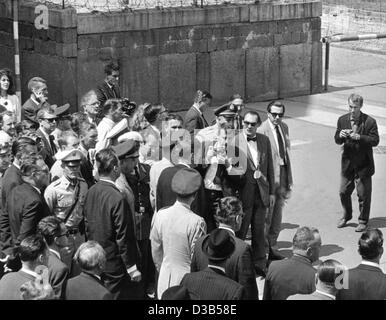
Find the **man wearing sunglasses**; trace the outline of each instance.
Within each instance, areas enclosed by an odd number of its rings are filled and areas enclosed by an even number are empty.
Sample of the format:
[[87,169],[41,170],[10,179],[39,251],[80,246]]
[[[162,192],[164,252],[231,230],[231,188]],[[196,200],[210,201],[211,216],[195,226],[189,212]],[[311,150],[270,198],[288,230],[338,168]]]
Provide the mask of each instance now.
[[371,178],[375,171],[373,152],[372,148],[379,144],[379,135],[376,120],[360,111],[363,105],[363,97],[357,94],[351,94],[348,99],[349,112],[338,119],[336,132],[334,137],[337,144],[343,145],[343,149],[341,165],[341,174],[340,197],[343,208],[343,216],[339,221],[337,227],[343,228],[352,217],[352,208],[351,195],[355,187],[357,191],[360,212],[359,223],[355,231],[362,232],[366,230],[370,212],[372,183]]
[[42,140],[44,147],[41,153],[45,162],[50,169],[55,161],[54,157],[57,151],[57,148],[54,140],[56,140],[52,134],[56,127],[56,122],[57,116],[54,111],[51,107],[47,108],[44,108],[38,111],[37,116],[39,123],[39,128],[36,133]]
[[269,248],[269,260],[279,260],[284,258],[277,249],[277,240],[281,229],[282,213],[285,201],[289,196],[293,182],[290,158],[290,143],[288,126],[282,121],[285,111],[285,105],[278,101],[271,101],[267,107],[267,113],[268,119],[262,123],[256,132],[263,134],[269,138],[271,146],[275,183],[275,205],[269,212],[266,222],[266,244]]

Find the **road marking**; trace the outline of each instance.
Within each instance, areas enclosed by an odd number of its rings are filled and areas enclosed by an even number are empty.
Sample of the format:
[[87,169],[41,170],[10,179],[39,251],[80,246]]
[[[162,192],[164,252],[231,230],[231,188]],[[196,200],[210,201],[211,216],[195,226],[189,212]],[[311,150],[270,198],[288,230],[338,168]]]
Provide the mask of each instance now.
[[291,148],[301,145],[308,144],[312,143],[310,142],[312,141],[298,140],[291,140]]

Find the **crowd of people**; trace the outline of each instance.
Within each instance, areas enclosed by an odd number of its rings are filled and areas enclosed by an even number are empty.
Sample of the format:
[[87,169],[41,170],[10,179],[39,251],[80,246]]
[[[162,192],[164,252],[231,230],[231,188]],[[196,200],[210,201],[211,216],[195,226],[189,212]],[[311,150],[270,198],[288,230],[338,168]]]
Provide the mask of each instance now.
[[168,110],[163,104],[145,103],[138,105],[129,99],[121,97],[119,86],[119,66],[112,62],[105,66],[106,76],[101,85],[81,96],[79,112],[72,112],[69,104],[59,106],[48,102],[48,84],[42,77],[34,77],[28,81],[29,99],[22,105],[15,94],[12,73],[6,69],[0,70],[0,163],[1,185],[0,238],[0,299],[86,299],[99,300],[122,299],[174,299],[259,300],[256,277],[265,278],[263,299],[386,299],[386,278],[378,264],[383,252],[383,236],[380,230],[367,228],[371,197],[371,176],[375,173],[371,149],[380,142],[375,120],[361,112],[363,98],[353,93],[349,98],[350,113],[339,119],[335,142],[343,145],[341,199],[345,214],[337,226],[343,228],[352,217],[351,194],[356,184],[359,198],[360,212],[358,231],[363,232],[359,241],[359,252],[364,261],[357,268],[348,271],[335,260],[321,261],[316,269],[313,265],[319,258],[321,238],[317,228],[300,227],[293,238],[293,256],[288,259],[281,254],[277,242],[281,228],[284,205],[290,197],[293,183],[291,163],[289,129],[283,121],[286,106],[280,101],[271,101],[267,107],[267,120],[262,121],[258,112],[245,110],[242,96],[236,93],[224,104],[214,109],[214,121],[206,120],[203,113],[212,103],[212,95],[206,90],[197,90],[192,106],[183,117]]

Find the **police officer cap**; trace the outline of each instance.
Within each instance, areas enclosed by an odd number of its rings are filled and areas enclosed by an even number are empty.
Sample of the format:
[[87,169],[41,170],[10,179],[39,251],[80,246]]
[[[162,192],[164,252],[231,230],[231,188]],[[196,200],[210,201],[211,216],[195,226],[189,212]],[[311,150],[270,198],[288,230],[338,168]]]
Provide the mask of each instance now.
[[136,141],[132,140],[126,140],[112,147],[112,148],[120,160],[123,159],[130,158],[134,158],[139,156],[138,149],[138,144]]
[[81,161],[83,157],[83,156],[82,152],[76,149],[71,149],[73,150],[65,150],[57,153],[56,155],[56,159],[65,162],[77,161]]
[[186,196],[194,193],[200,188],[202,181],[201,175],[195,169],[189,168],[182,168],[175,174],[173,178],[171,183],[172,191],[179,195]]
[[218,118],[218,116],[233,117],[237,114],[236,113],[235,111],[230,109],[230,105],[231,104],[227,103],[215,109],[214,113]]

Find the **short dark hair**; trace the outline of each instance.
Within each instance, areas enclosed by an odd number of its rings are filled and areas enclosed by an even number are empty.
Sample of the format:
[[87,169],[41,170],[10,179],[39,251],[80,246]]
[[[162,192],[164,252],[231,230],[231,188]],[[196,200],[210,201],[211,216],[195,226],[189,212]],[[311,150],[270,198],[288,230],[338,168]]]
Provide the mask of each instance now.
[[27,237],[23,240],[22,240],[18,249],[18,252],[21,260],[25,262],[31,261],[35,261],[37,258],[47,250],[47,246],[45,241],[42,235],[38,234],[34,235],[32,235]]
[[20,173],[22,177],[29,177],[34,173],[42,169],[37,163],[40,161],[43,162],[43,160],[41,157],[37,157],[35,158],[31,158],[21,165],[20,169]]
[[236,216],[243,215],[242,204],[240,200],[235,197],[231,196],[229,197],[225,197],[221,199],[219,201],[215,216],[214,217],[217,222],[222,223],[229,225],[233,225],[235,220]]
[[79,135],[79,129],[82,123],[88,123],[88,119],[86,114],[82,112],[76,112],[71,115],[71,129],[76,133]]
[[144,116],[145,118],[150,124],[156,121],[157,117],[157,116],[160,112],[163,106],[162,104],[149,104],[144,110]]
[[304,226],[305,227],[302,227],[298,228],[293,239],[293,249],[305,250],[309,247],[311,242],[315,240],[315,233],[319,233],[319,232],[316,228],[312,228]]
[[9,80],[9,87],[7,91],[8,92],[6,93],[11,95],[15,93],[14,82],[11,70],[7,68],[5,68],[0,70],[0,79],[3,76],[7,76]]
[[280,107],[283,108],[283,113],[285,113],[285,107],[283,103],[279,101],[274,101],[276,100],[272,101],[268,104],[267,109],[268,112],[272,112],[271,111],[272,106]]
[[113,71],[119,71],[119,69],[120,69],[118,64],[114,62],[111,62],[109,63],[105,66],[104,71],[106,75],[111,75]]
[[119,161],[117,156],[113,150],[112,148],[106,148],[101,150],[97,153],[95,157],[97,165],[99,175],[108,175],[113,171],[114,167],[119,165]]
[[26,147],[27,146],[37,146],[36,142],[32,139],[28,137],[21,137],[19,138],[13,142],[11,150],[13,156],[16,157],[18,154],[27,152],[26,151],[25,149]]
[[229,98],[230,102],[236,99],[242,99],[243,100],[242,96],[239,94],[234,94]]
[[364,259],[368,259],[366,260],[377,258],[383,245],[383,233],[378,229],[369,229],[363,233],[362,234],[358,242],[359,248],[359,253],[362,257]]
[[247,111],[244,116],[244,118],[248,115],[252,115],[257,117],[257,123],[260,124],[262,122],[260,116],[258,112],[254,111]]
[[172,113],[170,113],[165,117],[165,121],[176,120],[180,121],[182,125],[183,123],[183,119],[180,115]]
[[344,266],[339,262],[333,259],[328,259],[319,265],[317,270],[318,280],[324,283],[329,286],[334,286],[335,284],[336,279],[340,276],[343,271],[344,273]]
[[54,216],[48,216],[44,218],[38,223],[37,230],[37,232],[43,236],[46,241],[48,245],[52,245],[54,241],[54,238],[59,236],[61,232],[61,226],[62,222],[58,217]]
[[121,102],[117,99],[108,99],[104,104],[102,109],[103,115],[106,115],[110,110],[114,111],[121,107]]

